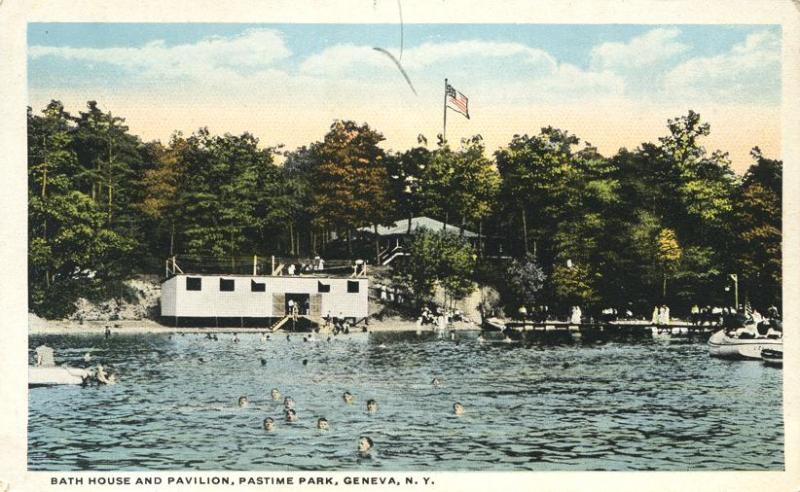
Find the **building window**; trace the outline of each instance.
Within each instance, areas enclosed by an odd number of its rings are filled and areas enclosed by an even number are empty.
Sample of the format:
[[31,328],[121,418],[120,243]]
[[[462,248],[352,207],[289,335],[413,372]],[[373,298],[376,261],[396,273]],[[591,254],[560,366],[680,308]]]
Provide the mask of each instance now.
[[347,292],[350,293],[358,293],[359,291],[359,282],[357,281],[348,281],[347,286]]
[[202,285],[202,278],[196,277],[186,277],[186,291],[201,291]]
[[325,284],[319,281],[318,282],[318,292],[321,293],[329,293],[331,292],[331,288],[330,284]]
[[265,292],[266,290],[266,285],[265,283],[257,282],[253,280],[251,280],[251,292]]
[[234,288],[235,284],[234,279],[228,279],[220,278],[220,284],[219,288],[221,292],[230,292],[234,291]]

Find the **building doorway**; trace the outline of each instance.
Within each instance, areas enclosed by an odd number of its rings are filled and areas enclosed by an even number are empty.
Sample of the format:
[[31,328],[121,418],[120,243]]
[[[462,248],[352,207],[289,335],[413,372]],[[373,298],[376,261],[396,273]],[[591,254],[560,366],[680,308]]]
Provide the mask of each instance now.
[[291,315],[293,310],[291,306],[297,306],[297,315],[310,315],[310,294],[290,293],[286,293],[285,296],[284,311],[285,315]]

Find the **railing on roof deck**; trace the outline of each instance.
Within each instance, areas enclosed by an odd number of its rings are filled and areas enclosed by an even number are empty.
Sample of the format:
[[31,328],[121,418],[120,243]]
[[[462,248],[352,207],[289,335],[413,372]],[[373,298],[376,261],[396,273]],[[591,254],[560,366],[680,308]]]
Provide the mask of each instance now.
[[256,256],[219,258],[210,256],[185,255],[176,255],[165,260],[165,279],[180,274],[241,275],[289,275],[290,270],[295,275],[336,275],[344,277],[366,277],[367,263],[361,260],[355,262],[347,260],[324,260],[320,263],[316,258],[304,257],[281,257],[277,256],[263,257]]

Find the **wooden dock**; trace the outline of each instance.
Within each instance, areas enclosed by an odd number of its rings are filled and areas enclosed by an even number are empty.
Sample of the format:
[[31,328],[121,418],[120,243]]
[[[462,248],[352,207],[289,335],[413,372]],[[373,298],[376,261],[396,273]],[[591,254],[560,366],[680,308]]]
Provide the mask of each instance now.
[[482,329],[488,331],[501,331],[512,337],[534,337],[558,339],[582,339],[586,340],[597,339],[638,339],[663,337],[668,338],[700,338],[708,336],[722,327],[718,324],[710,325],[698,325],[676,320],[668,324],[655,324],[645,320],[603,321],[580,323],[573,323],[566,321],[549,321],[541,322],[512,320],[503,322],[493,319],[485,321],[482,325]]

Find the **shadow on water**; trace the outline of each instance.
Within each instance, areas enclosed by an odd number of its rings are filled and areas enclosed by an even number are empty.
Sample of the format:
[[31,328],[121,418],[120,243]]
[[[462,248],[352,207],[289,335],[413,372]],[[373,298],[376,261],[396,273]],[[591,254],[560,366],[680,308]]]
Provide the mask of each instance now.
[[[87,351],[95,362],[112,365],[122,374],[116,386],[36,388],[29,392],[29,468],[33,470],[328,470],[351,469],[418,470],[746,470],[783,468],[782,372],[756,363],[722,361],[708,357],[705,344],[663,345],[650,341],[584,340],[565,343],[527,336],[507,343],[501,334],[472,332],[422,332],[360,333],[303,343],[301,336],[261,339],[259,334],[220,335],[217,342],[198,334],[176,335],[30,336],[30,350],[44,342],[56,349],[56,362],[80,366]],[[284,423],[282,401],[271,400],[272,387],[295,399],[298,423]],[[377,448],[368,460],[355,453],[360,435],[370,435]],[[315,428],[318,417],[327,418],[332,429],[323,433]],[[261,423],[268,416],[275,420],[276,430],[265,433]],[[379,410],[368,414],[365,402],[376,399]],[[452,414],[455,401],[466,407],[462,416]],[[246,394],[251,405],[239,409],[237,399]],[[355,395],[352,405],[342,400],[344,390]]]

